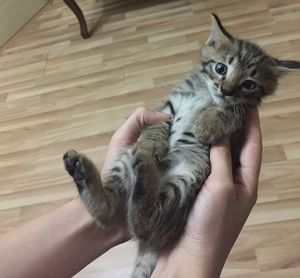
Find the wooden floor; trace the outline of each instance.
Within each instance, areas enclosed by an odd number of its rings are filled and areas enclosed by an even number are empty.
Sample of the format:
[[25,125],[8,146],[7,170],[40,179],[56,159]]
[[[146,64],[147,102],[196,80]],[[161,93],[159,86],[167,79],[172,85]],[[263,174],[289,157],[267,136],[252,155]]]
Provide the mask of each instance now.
[[[217,12],[231,32],[257,42],[270,53],[280,58],[300,59],[300,0],[171,0],[167,1],[89,0],[78,1],[86,15],[89,27],[94,29],[94,36],[88,40],[81,40],[75,17],[61,1],[56,0],[47,7],[25,28],[1,50],[0,59],[0,233],[10,231],[22,223],[58,207],[76,196],[74,187],[63,168],[61,157],[66,150],[72,148],[85,152],[98,162],[102,162],[109,139],[113,132],[136,107],[143,105],[153,107],[159,103],[197,60],[199,49],[208,36],[211,11]],[[275,97],[269,99],[260,109],[264,143],[264,153],[258,201],[226,264],[222,277],[282,277],[287,278],[300,277],[300,94],[299,73],[294,73],[283,79]],[[112,250],[82,271],[77,277],[128,277],[135,252],[135,244],[130,242]]]

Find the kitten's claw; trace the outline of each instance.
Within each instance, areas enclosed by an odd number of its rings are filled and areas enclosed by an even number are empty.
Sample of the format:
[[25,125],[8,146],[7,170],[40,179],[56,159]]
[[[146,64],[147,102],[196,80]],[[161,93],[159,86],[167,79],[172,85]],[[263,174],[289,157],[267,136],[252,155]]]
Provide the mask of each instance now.
[[150,157],[148,156],[144,153],[140,151],[136,151],[134,157],[133,163],[133,167],[137,173],[139,168],[140,165],[145,163]]
[[[157,165],[158,164],[165,158],[165,157],[169,150],[169,146],[168,143],[164,142],[157,142],[150,140],[147,140],[139,142],[135,145],[134,151],[133,149],[133,154],[135,158],[135,162],[141,159],[146,160],[153,159]],[[142,157],[140,158],[137,157]]]

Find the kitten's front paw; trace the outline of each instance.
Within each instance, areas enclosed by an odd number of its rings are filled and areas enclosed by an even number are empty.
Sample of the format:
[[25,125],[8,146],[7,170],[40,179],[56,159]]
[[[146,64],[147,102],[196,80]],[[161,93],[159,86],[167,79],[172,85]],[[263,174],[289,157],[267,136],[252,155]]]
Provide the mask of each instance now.
[[157,163],[161,162],[165,157],[167,154],[169,150],[169,144],[167,142],[163,141],[164,142],[155,142],[153,148],[152,156],[156,162]]
[[214,143],[223,137],[222,116],[222,112],[214,108],[206,110],[200,118],[196,120],[195,125],[195,133],[198,140],[202,143],[210,144]]

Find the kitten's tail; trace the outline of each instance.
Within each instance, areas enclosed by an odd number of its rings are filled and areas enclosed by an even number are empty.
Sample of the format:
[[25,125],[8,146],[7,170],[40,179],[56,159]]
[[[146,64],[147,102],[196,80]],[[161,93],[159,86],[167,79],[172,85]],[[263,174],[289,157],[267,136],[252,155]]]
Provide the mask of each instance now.
[[156,265],[157,260],[157,256],[156,252],[150,251],[145,249],[140,246],[139,247],[138,256],[137,256],[134,267],[133,272],[131,276],[131,278],[150,278],[153,271]]

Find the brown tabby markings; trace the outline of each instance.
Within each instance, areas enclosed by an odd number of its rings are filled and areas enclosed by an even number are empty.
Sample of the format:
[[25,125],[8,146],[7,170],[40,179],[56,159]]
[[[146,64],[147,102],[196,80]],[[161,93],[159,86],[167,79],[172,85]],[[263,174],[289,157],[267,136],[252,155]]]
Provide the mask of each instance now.
[[136,278],[150,277],[155,266],[158,253],[173,248],[182,233],[189,212],[198,191],[210,172],[209,155],[209,145],[225,136],[230,136],[233,143],[233,164],[235,168],[239,164],[238,153],[245,122],[245,108],[259,104],[263,97],[273,94],[280,76],[289,69],[300,69],[300,63],[295,61],[281,61],[268,55],[256,45],[247,41],[235,38],[226,31],[218,17],[213,14],[211,33],[209,38],[202,50],[202,56],[197,68],[173,90],[160,111],[173,115],[173,122],[161,123],[144,129],[137,143],[126,151],[116,162],[109,176],[102,182],[98,170],[87,157],[74,151],[67,152],[64,156],[65,167],[76,183],[80,196],[90,213],[100,225],[107,225],[119,217],[126,217],[130,233],[139,241],[139,253],[132,276]]

